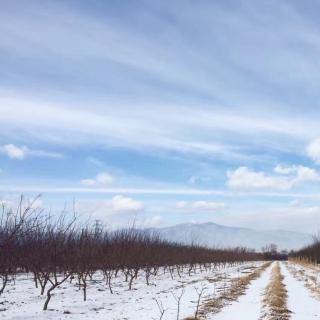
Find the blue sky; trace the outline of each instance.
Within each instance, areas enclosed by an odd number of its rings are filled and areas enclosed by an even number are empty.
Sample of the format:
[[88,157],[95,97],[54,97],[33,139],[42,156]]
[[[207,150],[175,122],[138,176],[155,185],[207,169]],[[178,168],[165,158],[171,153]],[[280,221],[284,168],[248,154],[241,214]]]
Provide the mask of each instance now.
[[42,192],[42,205],[59,211],[65,203],[71,204],[75,198],[78,214],[100,218],[114,228],[136,219],[142,226],[161,226],[179,223],[212,221],[224,224],[269,229],[281,228],[315,233],[320,227],[320,129],[319,125],[320,107],[319,91],[320,75],[319,53],[320,27],[316,14],[319,8],[318,2],[282,1],[24,1],[1,1],[0,27],[0,195],[2,200],[12,204],[21,192],[31,199]]

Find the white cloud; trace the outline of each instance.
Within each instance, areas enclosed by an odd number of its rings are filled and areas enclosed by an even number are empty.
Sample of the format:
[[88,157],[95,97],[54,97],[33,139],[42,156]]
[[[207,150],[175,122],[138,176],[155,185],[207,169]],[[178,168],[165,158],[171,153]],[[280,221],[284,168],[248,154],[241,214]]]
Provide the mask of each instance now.
[[140,212],[144,210],[144,206],[143,202],[135,200],[131,198],[122,196],[123,195],[117,195],[112,198],[111,203],[111,207],[113,211],[117,213],[120,212],[127,212],[125,213],[134,212]]
[[318,173],[315,169],[303,166],[298,166],[297,169],[297,175],[294,181],[296,182],[311,181],[318,181],[320,178],[319,174]]
[[313,140],[307,147],[307,153],[308,155],[315,163],[320,164],[320,138]]
[[89,216],[91,217],[100,219],[104,221],[108,220],[115,222],[123,219],[124,224],[128,223],[128,218],[130,218],[130,214],[137,214],[143,212],[145,208],[144,203],[135,199],[121,195],[116,195],[110,199],[83,200],[76,202],[76,208],[77,212],[84,216],[85,218]]
[[274,172],[280,174],[286,175],[288,174],[295,173],[296,171],[296,166],[288,166],[278,165],[274,168]]
[[229,187],[240,189],[265,189],[286,190],[290,189],[296,185],[303,182],[319,181],[320,177],[316,170],[311,168],[299,165],[300,166],[292,166],[284,167],[286,166],[277,165],[274,169],[275,172],[281,174],[281,176],[275,176],[267,175],[263,172],[260,172],[252,170],[247,167],[240,167],[233,171],[227,171],[227,175],[228,179],[227,183]]
[[2,153],[6,154],[9,158],[14,159],[22,160],[23,159],[26,157],[27,150],[28,150],[25,146],[21,147],[18,147],[12,144],[5,144],[7,145],[3,145],[0,150],[1,150]]
[[61,158],[63,157],[63,155],[58,153],[50,152],[43,150],[32,150],[25,146],[20,146],[20,147],[13,144],[7,144],[0,147],[0,152],[12,159],[21,160],[25,159],[28,156],[40,157]]
[[233,188],[244,189],[267,189],[286,190],[291,188],[293,184],[292,180],[286,177],[267,176],[264,172],[260,172],[254,171],[246,167],[240,167],[233,171],[228,171],[227,174],[228,180],[227,185]]
[[175,207],[180,210],[185,211],[193,212],[200,211],[198,212],[211,211],[215,211],[220,210],[226,208],[226,204],[222,202],[199,201],[192,202],[180,201],[176,203]]
[[176,206],[177,209],[184,209],[188,206],[188,202],[184,201],[178,201],[175,206]]
[[114,180],[113,176],[108,173],[104,172],[100,172],[95,178],[91,179],[85,179],[81,180],[81,184],[88,187],[104,187],[109,185],[113,183],[114,181]]
[[274,169],[275,172],[284,175],[291,175],[293,183],[297,183],[305,181],[315,181],[319,180],[320,177],[318,173],[315,169],[307,167],[300,165],[287,166],[277,165]]

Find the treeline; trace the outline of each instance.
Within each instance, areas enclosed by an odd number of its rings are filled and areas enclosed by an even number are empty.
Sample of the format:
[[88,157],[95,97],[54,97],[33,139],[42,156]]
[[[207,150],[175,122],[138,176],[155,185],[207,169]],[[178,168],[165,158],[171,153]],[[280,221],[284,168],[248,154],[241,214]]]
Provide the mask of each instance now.
[[320,237],[318,236],[319,237],[314,237],[314,239],[313,243],[297,251],[292,251],[289,256],[290,259],[298,260],[299,261],[303,261],[314,264],[320,264]]
[[288,252],[285,250],[283,250],[279,252],[276,244],[271,243],[269,245],[262,247],[262,252],[265,258],[265,260],[280,261],[286,261],[288,258]]
[[112,282],[115,277],[122,274],[128,285],[128,289],[131,289],[134,282],[139,277],[143,276],[148,286],[151,278],[161,272],[169,273],[171,277],[180,277],[182,272],[192,273],[211,270],[249,261],[264,260],[264,256],[244,248],[228,249],[230,250],[213,249],[195,245],[185,245],[163,241],[158,235],[147,233],[130,228],[114,232],[103,231],[99,228],[85,227],[79,225],[74,217],[70,219],[65,215],[54,219],[47,215],[39,208],[34,208],[32,203],[25,207],[22,198],[18,209],[14,211],[3,206],[1,215],[0,228],[0,277],[2,281],[0,288],[0,296],[4,291],[9,280],[14,280],[19,273],[27,273],[31,274],[36,288],[46,297],[43,309],[47,310],[54,289],[66,281],[75,282],[83,292],[83,300],[87,298],[87,282],[92,281],[94,273],[102,276],[106,285],[112,294]]

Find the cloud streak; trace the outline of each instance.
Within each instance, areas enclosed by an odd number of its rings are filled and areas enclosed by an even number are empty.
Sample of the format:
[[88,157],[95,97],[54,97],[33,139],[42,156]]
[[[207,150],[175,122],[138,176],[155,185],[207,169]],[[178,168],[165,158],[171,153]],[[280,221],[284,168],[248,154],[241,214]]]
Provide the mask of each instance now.
[[[57,199],[76,194],[82,197],[114,196],[114,205],[109,198],[108,208],[139,207],[135,195],[174,202],[185,201],[186,210],[204,210],[204,216],[224,203],[229,209],[234,197],[246,206],[253,201],[257,207],[261,200],[266,210],[273,207],[275,202],[295,198],[320,199],[315,190],[320,179],[316,167],[320,162],[320,128],[318,122],[320,115],[320,95],[317,85],[320,79],[319,49],[320,25],[316,14],[319,4],[312,2],[312,10],[298,2],[261,1],[225,2],[204,1],[197,5],[191,1],[145,1],[133,3],[116,1],[94,2],[59,2],[30,0],[27,5],[8,1],[0,7],[0,167],[6,169],[1,176],[0,190],[7,192],[46,192]],[[160,223],[160,217],[148,215],[149,223]],[[60,159],[64,161],[43,161],[43,158]],[[119,176],[114,184],[113,172]]]
[[[42,99],[32,97],[32,87],[24,94],[19,92],[2,90],[0,96],[2,125],[15,133],[19,132],[48,143],[88,145],[93,141],[98,145],[117,146],[142,149],[155,148],[168,151],[223,157],[223,159],[248,160],[258,158],[257,154],[265,153],[260,148],[267,141],[269,151],[286,151],[301,154],[299,150],[308,141],[320,135],[317,121],[300,111],[299,106],[293,106],[290,98],[296,91],[291,89],[300,86],[310,91],[319,76],[317,41],[320,35],[294,4],[262,3],[250,3],[245,6],[233,5],[232,9],[218,4],[208,3],[195,7],[190,4],[184,4],[184,11],[179,3],[169,6],[161,4],[144,7],[142,23],[148,24],[148,32],[138,32],[136,24],[138,18],[116,6],[112,8],[116,15],[110,16],[107,9],[103,18],[92,8],[85,10],[79,6],[56,4],[44,1],[43,6],[31,1],[28,10],[20,12],[12,5],[2,12],[0,26],[6,31],[1,34],[2,47],[9,52],[14,53],[20,63],[38,61],[41,70],[47,68],[54,75],[57,69],[66,71],[57,74],[58,81],[75,94],[69,96],[57,89],[57,82],[46,83]],[[164,24],[158,16],[163,11],[176,18],[173,24]],[[73,91],[79,80],[73,77],[76,69],[83,82],[79,90]],[[15,73],[24,80],[26,74],[21,67]],[[291,114],[290,110],[298,111],[299,119]],[[100,88],[108,88],[107,92],[116,92],[106,95]],[[78,69],[79,62],[86,67]],[[22,115],[16,118],[14,110]],[[302,89],[299,97],[303,101]],[[169,35],[171,46],[167,45]],[[246,46],[253,42],[256,46]],[[197,26],[193,31],[190,26]]]
[[21,147],[11,144],[5,144],[7,145],[0,146],[0,153],[4,154],[11,159],[19,160],[23,160],[27,157],[40,157],[53,158],[60,159],[64,157],[61,153],[51,152],[44,150],[39,150],[31,149],[25,146],[21,146]]
[[176,203],[176,209],[177,209],[183,212],[193,213],[202,212],[213,212],[225,209],[227,205],[223,202],[219,202],[205,201],[201,200],[201,201],[190,202],[184,201],[180,201]]

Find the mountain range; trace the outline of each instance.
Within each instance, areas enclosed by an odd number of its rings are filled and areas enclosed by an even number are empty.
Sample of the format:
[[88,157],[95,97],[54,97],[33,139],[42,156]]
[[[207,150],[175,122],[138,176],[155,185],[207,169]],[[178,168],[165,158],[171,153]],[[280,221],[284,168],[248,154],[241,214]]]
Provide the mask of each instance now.
[[241,246],[259,250],[263,247],[272,243],[277,245],[279,250],[287,250],[298,249],[312,242],[312,235],[307,233],[279,230],[256,230],[248,228],[230,227],[209,222],[207,223],[192,223],[180,224],[172,226],[159,228],[152,228],[147,230],[157,232],[161,238],[171,241],[179,242],[187,244],[193,243],[214,247],[221,247],[225,248],[230,247],[236,247]]

